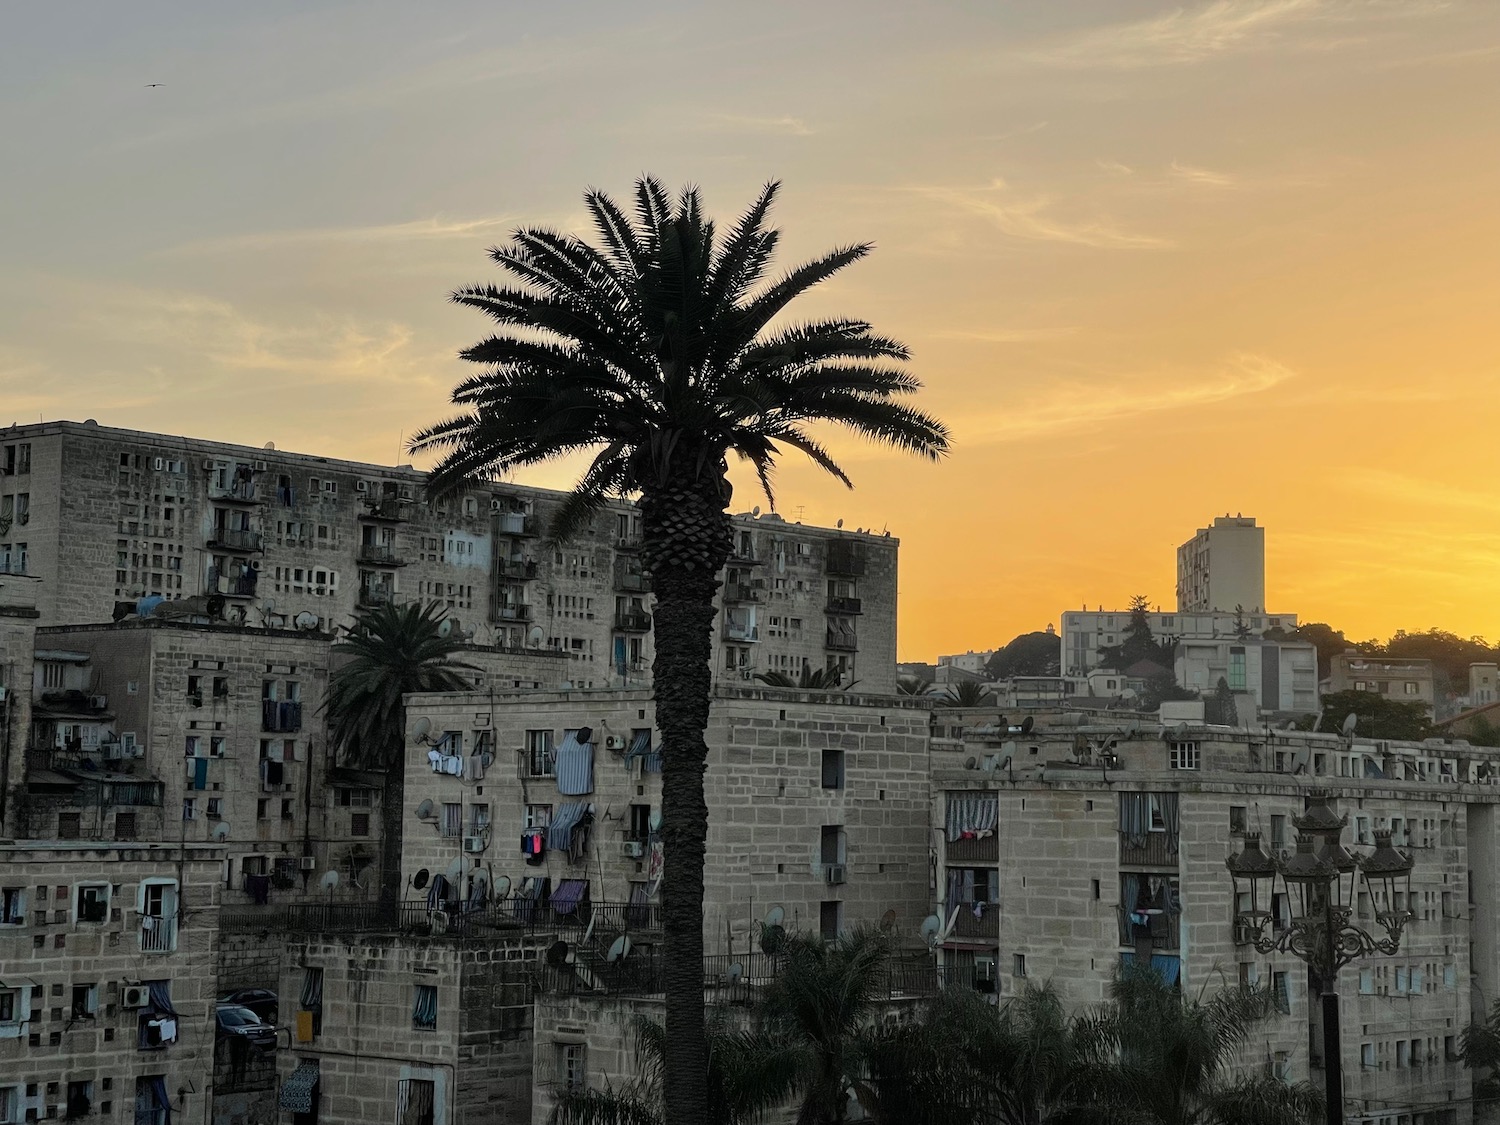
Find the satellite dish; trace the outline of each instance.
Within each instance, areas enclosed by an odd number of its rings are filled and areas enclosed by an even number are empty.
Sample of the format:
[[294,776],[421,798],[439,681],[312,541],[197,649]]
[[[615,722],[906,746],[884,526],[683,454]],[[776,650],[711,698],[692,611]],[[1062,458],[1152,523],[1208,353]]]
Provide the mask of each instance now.
[[761,514],[761,509],[759,505],[755,505],[752,509],[751,513],[753,518],[758,518]]
[[836,522],[836,526],[838,529],[842,529],[844,520],[840,517]]
[[425,743],[429,740],[432,728],[432,723],[430,719],[424,716],[416,719],[412,727],[412,738],[419,743]]
[[1352,736],[1357,726],[1358,721],[1358,717],[1357,713],[1350,713],[1345,719],[1341,726],[1341,731],[1344,736]]
[[274,451],[276,448],[274,441],[269,441],[264,444],[263,448],[270,451]]
[[548,949],[545,957],[547,965],[554,969],[564,969],[569,963],[569,957],[571,950],[568,942],[564,940],[556,940]]
[[297,627],[305,630],[309,630],[317,627],[319,619],[317,615],[306,611],[297,614],[294,619],[294,623]]
[[974,756],[970,756],[965,759],[964,765],[966,769],[973,770],[978,768],[978,759]]
[[449,924],[449,916],[447,912],[443,910],[433,910],[429,916],[429,922],[432,934],[442,934],[447,932]]
[[230,825],[226,822],[221,822],[216,824],[211,833],[212,837],[215,841],[223,841],[228,839],[230,832]]
[[897,911],[894,909],[888,909],[881,917],[879,925],[881,931],[888,933],[892,930],[897,919]]
[[539,647],[542,643],[545,637],[544,630],[539,626],[534,626],[529,632],[528,637],[531,647]]
[[1035,721],[1033,716],[1026,716],[1022,721],[1020,725],[1020,733],[1029,734],[1034,728]]
[[511,879],[507,876],[502,876],[495,880],[494,888],[496,897],[502,899],[508,897],[511,889]]
[[338,871],[334,870],[330,870],[323,875],[320,881],[320,887],[324,892],[332,893],[338,886],[340,879]]
[[428,884],[430,876],[428,869],[424,867],[418,870],[414,875],[412,880],[412,884],[415,889],[420,890],[424,889]]
[[446,874],[450,882],[455,882],[463,877],[463,866],[464,862],[462,856],[458,856],[452,861],[447,869]]
[[768,912],[765,919],[766,926],[779,926],[783,923],[785,916],[784,908],[780,906],[773,906]]
[[920,928],[920,934],[923,940],[930,948],[936,945],[943,928],[943,920],[939,915],[933,914],[925,918]]
[[1310,759],[1310,753],[1307,747],[1301,747],[1294,753],[1292,773],[1294,774],[1306,772],[1308,768]]
[[576,741],[580,746],[589,744],[592,741],[593,731],[592,727],[584,726],[578,730],[575,737]]
[[654,809],[650,814],[648,820],[648,830],[653,833],[658,832],[663,824],[661,811]]
[[736,961],[731,963],[728,967],[726,974],[727,981],[731,984],[737,984],[743,979],[744,971],[744,965],[740,962]]
[[445,617],[438,627],[438,635],[443,638],[448,638],[460,630],[461,623],[457,618],[449,617]]
[[621,961],[630,953],[632,946],[629,936],[621,935],[610,947],[606,955],[606,960],[611,963]]
[[430,799],[425,799],[420,802],[415,811],[417,818],[425,821],[433,818],[434,812],[434,802]]
[[480,755],[483,768],[488,769],[493,765],[495,758],[493,753],[489,751],[485,751]]

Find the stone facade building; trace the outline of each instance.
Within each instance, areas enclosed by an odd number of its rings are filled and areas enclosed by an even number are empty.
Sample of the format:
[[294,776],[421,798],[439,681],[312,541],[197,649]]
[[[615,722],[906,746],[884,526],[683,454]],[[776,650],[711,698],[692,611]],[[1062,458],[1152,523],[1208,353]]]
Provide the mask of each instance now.
[[168,1121],[207,1121],[215,1045],[214,970],[221,849],[200,844],[179,847],[140,843],[41,841],[0,843],[0,1097],[0,1122],[83,1117],[99,1121],[160,1125]]

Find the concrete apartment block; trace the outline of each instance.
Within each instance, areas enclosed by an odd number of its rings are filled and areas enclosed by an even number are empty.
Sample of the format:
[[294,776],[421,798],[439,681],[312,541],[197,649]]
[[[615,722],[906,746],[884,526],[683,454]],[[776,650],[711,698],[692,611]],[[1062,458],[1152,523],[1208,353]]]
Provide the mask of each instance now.
[[[1101,665],[1101,649],[1122,643],[1131,618],[1128,610],[1105,610],[1101,607],[1093,612],[1086,609],[1065,611],[1061,614],[1062,634],[1062,666],[1065,676],[1084,676]],[[1155,639],[1203,640],[1207,641],[1228,640],[1236,638],[1236,618],[1234,612],[1162,612],[1158,610],[1147,614],[1147,622]],[[1276,628],[1288,630],[1297,627],[1297,615],[1285,613],[1267,614],[1246,610],[1244,624],[1252,636],[1259,637],[1268,629]]]
[[1252,696],[1259,713],[1315,713],[1318,705],[1318,666],[1316,649],[1310,642],[1268,641],[1258,637],[1237,638],[1232,636],[1212,639],[1183,639],[1177,644],[1174,667],[1177,684],[1207,696],[1213,695],[1222,679],[1233,693]]
[[39,615],[35,607],[37,581],[22,577],[16,578],[0,573],[0,837],[13,835],[15,810],[12,790],[16,779],[22,774],[31,721],[32,674],[36,624]]
[[[1368,849],[1377,830],[1391,830],[1397,845],[1416,858],[1407,908],[1414,913],[1395,956],[1374,955],[1343,970],[1339,978],[1345,1089],[1371,1115],[1417,1114],[1452,1105],[1434,1120],[1468,1121],[1470,1076],[1454,1059],[1455,1040],[1495,972],[1496,806],[1500,804],[1500,752],[1459,742],[1377,743],[1280,730],[1147,726],[1147,717],[1040,716],[1032,731],[1001,730],[990,712],[948,716],[933,746],[932,823],[937,846],[937,913],[951,924],[937,950],[948,980],[1003,999],[1033,979],[1051,980],[1073,1006],[1098,1003],[1121,961],[1146,959],[1189,993],[1250,981],[1272,988],[1284,1006],[1282,1014],[1259,1025],[1241,1057],[1242,1067],[1269,1065],[1291,1077],[1322,1083],[1321,1011],[1304,964],[1288,954],[1260,955],[1234,925],[1233,886],[1223,862],[1247,832],[1258,832],[1273,853],[1290,848],[1310,790],[1328,790],[1337,813],[1348,816],[1347,846]],[[1123,805],[1144,797],[1149,820],[1138,838],[1123,830]],[[1368,895],[1356,902],[1355,923],[1380,933]],[[949,816],[954,807],[975,830],[953,836]],[[1269,907],[1277,917],[1289,917],[1290,906],[1281,898]]]
[[1264,555],[1265,533],[1253,517],[1227,516],[1215,518],[1210,527],[1198,529],[1193,537],[1179,547],[1177,554],[1177,608],[1180,613],[1211,611],[1232,611],[1241,606],[1246,614],[1262,613],[1266,604]]
[[1436,702],[1433,661],[1420,658],[1394,658],[1379,656],[1373,657],[1352,651],[1335,655],[1330,662],[1330,674],[1326,684],[1326,692],[1361,691],[1388,697],[1392,702],[1421,704],[1432,715]]
[[11,1121],[90,1115],[106,1121],[166,1120],[155,1111],[169,1107],[176,1121],[207,1121],[215,1045],[214,962],[221,850],[204,845],[176,847],[139,843],[44,841],[0,843],[0,886],[5,913],[0,930],[0,1107]]
[[[550,547],[542,537],[564,494],[506,484],[493,484],[450,500],[427,502],[423,474],[407,466],[386,466],[71,422],[12,427],[5,441],[28,452],[0,487],[28,512],[0,540],[0,567],[46,578],[38,603],[43,625],[97,623],[143,598],[193,599],[231,623],[328,630],[351,622],[359,610],[395,601],[442,602],[462,634],[485,646],[557,649],[570,660],[569,681],[578,688],[633,687],[649,683],[651,651],[649,579],[640,567],[640,516],[629,504],[611,504],[570,542]],[[869,690],[894,691],[896,540],[887,536],[804,527],[771,515],[734,518],[735,553],[728,566],[716,634],[715,674],[731,682],[774,670],[797,676],[803,668],[837,668]]]
[[[879,918],[890,909],[915,924],[926,904],[927,709],[912,700],[838,693],[719,688],[707,735],[710,751],[706,792],[710,813],[704,923],[710,950],[726,953],[749,948],[767,907],[783,905],[790,925],[835,930]],[[593,903],[652,904],[660,874],[660,845],[652,817],[660,814],[660,774],[644,747],[659,750],[652,700],[646,692],[512,694],[432,694],[408,697],[405,868],[408,887],[420,871],[446,874],[466,896],[475,867],[519,890],[525,878],[547,878],[553,893],[567,880],[584,880]],[[543,827],[577,802],[591,807],[587,846],[570,857],[550,844],[535,864],[522,858],[523,833]],[[593,786],[588,794],[561,793],[555,752],[569,735],[587,726],[592,731]],[[478,750],[494,753],[482,778],[435,771],[428,755],[446,759],[454,749],[466,761]]]

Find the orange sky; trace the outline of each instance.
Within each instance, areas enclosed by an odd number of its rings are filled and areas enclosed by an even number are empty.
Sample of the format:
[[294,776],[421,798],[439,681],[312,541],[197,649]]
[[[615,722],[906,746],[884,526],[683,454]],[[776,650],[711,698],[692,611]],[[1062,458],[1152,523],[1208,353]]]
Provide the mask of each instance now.
[[742,5],[558,3],[533,12],[467,2],[419,8],[390,1],[348,10],[267,4],[236,12],[99,4],[92,19],[37,5],[12,17],[0,58],[0,125],[8,139],[6,199],[0,218],[0,422],[64,416],[390,462],[409,431],[439,415],[462,366],[452,354],[485,332],[478,316],[444,304],[450,288],[494,277],[481,251],[518,221],[576,225],[586,184],[625,193],[639,171],[701,184],[718,214],[737,213],[764,178],[783,178],[787,261],[848,240],[875,240],[877,255],[816,295],[803,312],[858,314],[913,345],[927,405],[955,428],[954,456],[934,467],[847,445],[852,495],[790,463],[781,480],[782,511],[805,520],[889,529],[902,538],[902,655],[912,659],[994,645],[1082,603],[1122,606],[1136,592],[1171,603],[1175,546],[1216,513],[1244,511],[1267,525],[1269,607],[1335,623],[1358,637],[1432,625],[1500,637],[1500,442],[1500,143],[1500,8],[1484,0],[1226,0],[1181,6],[1106,0],[1054,4],[765,3],[748,26]]

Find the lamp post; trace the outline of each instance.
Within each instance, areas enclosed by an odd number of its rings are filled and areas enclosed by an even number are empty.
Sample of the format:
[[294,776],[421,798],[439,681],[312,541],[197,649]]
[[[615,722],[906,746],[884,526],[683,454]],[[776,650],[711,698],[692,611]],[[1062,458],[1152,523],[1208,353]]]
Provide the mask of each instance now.
[[[1409,910],[1394,908],[1398,893],[1409,903],[1412,858],[1392,848],[1390,831],[1375,832],[1376,850],[1368,856],[1352,855],[1340,840],[1348,818],[1334,815],[1324,791],[1309,792],[1307,812],[1292,821],[1298,833],[1295,850],[1271,856],[1262,848],[1259,834],[1246,834],[1243,850],[1225,859],[1234,884],[1237,927],[1260,953],[1288,952],[1305,962],[1315,973],[1321,988],[1328,1125],[1343,1125],[1344,1115],[1337,973],[1340,967],[1373,953],[1396,954],[1404,925],[1413,917]],[[1352,923],[1357,889],[1362,876],[1383,935],[1379,937]],[[1294,913],[1289,919],[1273,917],[1278,885]],[[1242,895],[1249,897],[1249,910],[1237,909]]]

